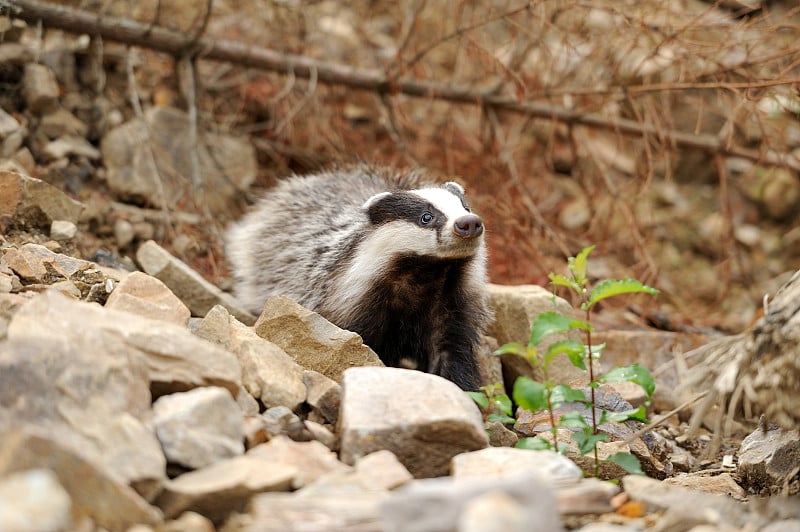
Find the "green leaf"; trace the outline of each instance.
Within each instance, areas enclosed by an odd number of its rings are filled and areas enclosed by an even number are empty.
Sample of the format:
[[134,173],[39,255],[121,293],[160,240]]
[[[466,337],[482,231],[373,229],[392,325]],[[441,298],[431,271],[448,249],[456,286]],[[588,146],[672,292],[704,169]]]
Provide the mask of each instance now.
[[564,340],[555,342],[549,346],[545,353],[544,360],[544,367],[547,367],[554,357],[562,353],[567,354],[572,364],[580,369],[585,370],[584,360],[586,349],[584,344],[575,340]]
[[585,286],[587,269],[588,255],[596,247],[593,245],[583,249],[577,256],[568,259],[568,267],[574,278],[576,283],[580,286]]
[[512,424],[516,423],[515,418],[509,416],[504,414],[492,413],[487,416],[487,421],[494,422],[499,422],[505,424]]
[[495,408],[500,412],[509,417],[512,413],[512,404],[510,398],[505,394],[500,394],[492,397],[492,402]]
[[552,450],[552,444],[547,440],[544,437],[538,436],[533,438],[529,437],[520,439],[515,446],[516,448],[534,450]]
[[527,357],[527,347],[520,343],[507,343],[497,349],[493,353],[493,355],[498,356],[509,353],[523,357]]
[[604,442],[608,440],[608,435],[600,433],[598,434],[593,434],[589,431],[585,431],[583,432],[573,433],[572,438],[578,445],[581,455],[584,455],[593,450],[598,442]]
[[575,281],[564,276],[559,274],[550,273],[549,278],[552,283],[557,286],[564,286],[569,288],[579,294],[581,293],[582,289]]
[[546,393],[546,389],[544,384],[537,382],[526,376],[520,376],[515,382],[513,390],[513,400],[521,407],[532,412],[547,408]]
[[559,314],[553,311],[548,311],[537,316],[532,326],[529,342],[529,346],[537,346],[547,335],[567,332],[572,329],[578,328],[586,330],[591,329],[588,323]]
[[644,475],[644,473],[641,468],[641,463],[635,456],[629,453],[620,452],[609,456],[605,460],[605,461],[614,463],[622,467],[627,472],[631,474]]
[[568,428],[586,429],[589,427],[588,424],[582,415],[578,412],[569,412],[563,415],[562,415],[559,421],[559,425]]
[[467,395],[469,395],[476,404],[483,409],[488,408],[489,404],[489,400],[485,394],[481,392],[467,391]]
[[631,364],[633,365],[613,369],[598,378],[599,382],[633,382],[641,386],[650,398],[655,390],[655,382],[649,370],[645,367],[637,363]]
[[660,291],[656,289],[643,284],[639,281],[635,279],[612,280],[606,280],[596,285],[592,290],[588,300],[587,307],[591,307],[600,300],[619,295],[631,293],[647,293],[653,295],[660,293]]
[[574,389],[566,385],[556,385],[551,391],[551,402],[554,408],[564,403],[581,402],[585,402],[586,398],[583,391]]

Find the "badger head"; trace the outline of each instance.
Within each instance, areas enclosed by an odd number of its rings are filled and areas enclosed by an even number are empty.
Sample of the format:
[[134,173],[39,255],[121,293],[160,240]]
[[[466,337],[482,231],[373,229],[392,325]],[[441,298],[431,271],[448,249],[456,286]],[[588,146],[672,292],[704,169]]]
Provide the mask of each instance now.
[[480,217],[472,213],[466,200],[463,187],[455,182],[448,182],[440,187],[393,192],[383,192],[368,199],[362,207],[373,229],[364,243],[366,253],[374,258],[380,256],[409,254],[446,259],[456,259],[474,256],[482,249],[484,227]]

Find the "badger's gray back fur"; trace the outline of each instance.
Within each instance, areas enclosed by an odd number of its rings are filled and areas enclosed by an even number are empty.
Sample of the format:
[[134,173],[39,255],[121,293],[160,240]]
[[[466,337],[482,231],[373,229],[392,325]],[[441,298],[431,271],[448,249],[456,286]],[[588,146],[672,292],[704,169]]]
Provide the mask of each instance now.
[[461,187],[453,182],[438,186],[418,172],[395,173],[384,168],[357,167],[282,180],[250,213],[228,230],[226,251],[236,280],[235,296],[252,311],[259,313],[269,295],[284,295],[317,312],[343,328],[358,332],[388,365],[410,364],[418,369],[438,374],[467,389],[477,389],[480,383],[475,353],[489,318],[486,299],[486,256],[481,219],[470,213]]

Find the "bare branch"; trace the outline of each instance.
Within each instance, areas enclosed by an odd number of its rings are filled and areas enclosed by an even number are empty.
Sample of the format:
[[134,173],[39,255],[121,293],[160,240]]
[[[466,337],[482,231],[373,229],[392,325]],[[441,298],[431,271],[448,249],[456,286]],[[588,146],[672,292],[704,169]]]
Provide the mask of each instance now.
[[[334,84],[385,94],[403,94],[414,97],[433,98],[462,104],[479,105],[497,112],[503,111],[618,132],[629,136],[647,138],[659,138],[670,147],[690,147],[721,155],[738,157],[769,165],[784,166],[800,172],[800,162],[785,153],[772,150],[760,151],[729,145],[727,140],[712,135],[662,129],[656,125],[622,118],[613,118],[533,101],[520,101],[514,98],[459,85],[451,85],[411,78],[392,79],[384,72],[372,69],[361,69],[338,63],[319,61],[305,56],[281,53],[271,49],[251,46],[241,42],[203,37],[195,39],[173,31],[120,18],[98,18],[96,14],[31,0],[7,0],[13,16],[32,23],[39,21],[45,26],[72,32],[99,35],[106,39],[153,49],[179,57],[190,51],[197,53],[200,58],[237,64],[242,66],[295,75],[307,79],[314,78],[320,83]],[[799,80],[786,78],[786,84],[795,84]]]

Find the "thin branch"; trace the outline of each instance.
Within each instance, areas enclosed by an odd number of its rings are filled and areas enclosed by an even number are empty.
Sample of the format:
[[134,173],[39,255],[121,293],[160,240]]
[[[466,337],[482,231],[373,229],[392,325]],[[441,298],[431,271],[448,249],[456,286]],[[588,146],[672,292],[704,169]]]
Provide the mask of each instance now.
[[[373,69],[361,69],[338,63],[320,61],[304,56],[282,53],[271,49],[251,46],[241,42],[203,37],[193,40],[180,33],[124,19],[106,17],[98,18],[96,14],[31,0],[7,0],[14,17],[33,23],[40,21],[45,26],[72,32],[100,35],[109,40],[156,50],[179,57],[191,49],[195,49],[201,58],[287,74],[291,72],[302,78],[316,77],[317,82],[340,85],[385,94],[403,94],[415,97],[434,98],[462,104],[479,105],[497,112],[504,111],[600,129],[616,131],[629,136],[639,137],[656,136],[672,147],[690,147],[721,155],[738,157],[765,164],[788,167],[800,172],[800,163],[786,153],[769,150],[764,152],[735,146],[727,146],[725,141],[712,135],[691,133],[675,130],[661,130],[655,125],[622,118],[614,118],[582,112],[539,102],[523,101],[461,85],[451,85],[411,78],[392,79],[384,72]],[[785,84],[796,84],[798,79],[790,79]]]

